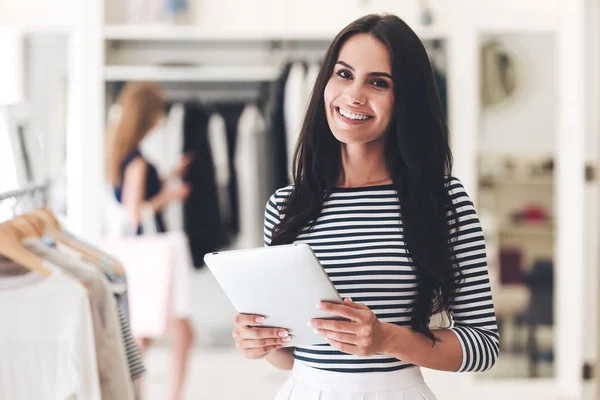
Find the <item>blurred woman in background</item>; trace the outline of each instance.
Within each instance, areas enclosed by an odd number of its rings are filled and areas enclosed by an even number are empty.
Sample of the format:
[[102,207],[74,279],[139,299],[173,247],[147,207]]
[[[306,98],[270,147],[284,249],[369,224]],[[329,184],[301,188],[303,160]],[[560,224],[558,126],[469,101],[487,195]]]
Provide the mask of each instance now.
[[[107,160],[108,176],[113,187],[116,198],[124,206],[128,226],[137,227],[137,235],[143,235],[143,210],[152,210],[157,231],[161,233],[166,231],[162,215],[163,208],[169,203],[175,201],[184,201],[190,192],[189,187],[180,181],[175,184],[166,184],[166,180],[171,177],[182,177],[190,160],[184,156],[179,166],[167,177],[161,179],[155,166],[148,162],[141,153],[139,147],[141,143],[164,116],[165,105],[164,94],[158,85],[150,83],[130,83],[125,86],[119,98],[119,104],[121,108],[120,118],[108,133]],[[169,323],[173,338],[173,369],[169,391],[171,400],[176,400],[181,397],[188,357],[193,340],[193,333],[189,317],[172,311]],[[139,338],[140,346],[143,352],[150,343],[149,338]]]

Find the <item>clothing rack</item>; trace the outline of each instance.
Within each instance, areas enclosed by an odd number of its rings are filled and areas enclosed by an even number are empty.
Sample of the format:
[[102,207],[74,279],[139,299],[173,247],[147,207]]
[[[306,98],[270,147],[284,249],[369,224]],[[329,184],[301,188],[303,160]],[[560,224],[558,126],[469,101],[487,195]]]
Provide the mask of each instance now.
[[21,198],[29,195],[34,196],[37,194],[40,194],[42,198],[42,202],[45,203],[46,196],[50,185],[49,182],[38,184],[34,184],[27,186],[23,187],[23,188],[5,192],[0,194],[0,203],[4,200],[15,198]]

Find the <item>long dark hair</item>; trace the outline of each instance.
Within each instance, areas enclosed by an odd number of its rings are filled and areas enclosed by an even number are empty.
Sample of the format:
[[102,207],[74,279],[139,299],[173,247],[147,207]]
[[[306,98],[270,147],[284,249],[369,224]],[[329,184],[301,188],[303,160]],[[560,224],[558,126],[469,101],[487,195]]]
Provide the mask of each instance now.
[[325,113],[324,90],[333,71],[341,46],[352,36],[359,33],[368,33],[387,46],[390,56],[395,98],[394,112],[385,145],[387,167],[399,196],[404,237],[411,257],[414,263],[418,287],[410,326],[436,342],[429,326],[430,316],[439,312],[448,312],[456,293],[457,284],[455,274],[454,261],[450,247],[450,230],[447,213],[456,213],[445,183],[451,174],[452,162],[447,125],[435,84],[433,73],[426,50],[418,37],[404,21],[394,15],[367,15],[351,23],[338,34],[329,47],[313,90],[294,157],[294,185],[281,211],[284,219],[274,228],[272,245],[292,243],[304,227],[313,226],[321,211],[323,202],[337,183],[342,171],[341,146],[330,130]]

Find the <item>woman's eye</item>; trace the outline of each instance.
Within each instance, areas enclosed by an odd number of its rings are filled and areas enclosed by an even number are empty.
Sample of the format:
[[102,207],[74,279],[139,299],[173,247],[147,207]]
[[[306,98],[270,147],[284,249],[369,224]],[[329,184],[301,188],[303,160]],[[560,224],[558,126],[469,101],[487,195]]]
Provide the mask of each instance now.
[[379,88],[388,88],[390,85],[384,80],[376,80],[372,81],[372,83],[373,85]]
[[351,78],[351,75],[349,71],[342,69],[337,72],[337,75],[345,79],[347,79]]

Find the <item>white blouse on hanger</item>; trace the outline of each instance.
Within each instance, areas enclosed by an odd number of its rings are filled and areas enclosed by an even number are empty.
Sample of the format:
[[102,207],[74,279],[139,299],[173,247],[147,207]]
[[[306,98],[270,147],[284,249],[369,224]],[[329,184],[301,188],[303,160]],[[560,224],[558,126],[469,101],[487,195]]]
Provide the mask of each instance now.
[[213,113],[210,117],[208,123],[208,141],[214,165],[217,194],[219,205],[219,211],[221,218],[221,222],[225,223],[231,220],[232,214],[229,197],[229,188],[230,172],[226,123],[223,117],[218,113]]
[[55,269],[51,276],[45,278],[34,272],[19,277],[0,278],[0,355],[0,399],[25,399],[48,400],[66,399],[89,400],[101,400],[90,305],[86,289],[76,281]]
[[243,248],[260,247],[263,242],[263,229],[264,207],[269,197],[267,179],[268,168],[266,163],[267,153],[266,121],[256,105],[250,104],[243,111],[238,124],[237,143],[235,157],[235,166],[237,173],[237,184],[240,201],[240,230],[236,248]]
[[[307,108],[308,106],[309,100],[317,78],[320,71],[321,65],[316,63],[310,65],[307,71],[304,83],[305,91],[304,90],[305,104]],[[306,107],[304,111],[306,113]]]
[[284,99],[284,112],[286,135],[286,142],[288,165],[288,174],[291,180],[292,163],[296,144],[299,137],[304,116],[306,110],[305,85],[305,66],[301,63],[294,63],[291,68],[285,84]]

